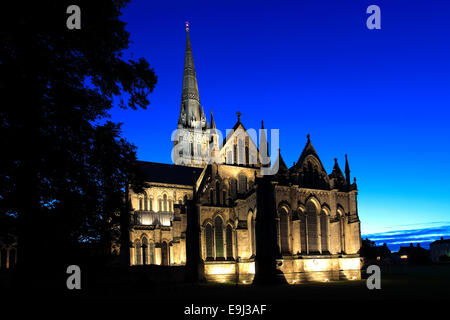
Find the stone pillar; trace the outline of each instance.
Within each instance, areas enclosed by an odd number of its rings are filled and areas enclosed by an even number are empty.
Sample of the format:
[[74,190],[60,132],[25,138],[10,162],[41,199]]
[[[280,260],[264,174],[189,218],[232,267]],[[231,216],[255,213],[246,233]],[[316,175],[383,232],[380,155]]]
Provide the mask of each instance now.
[[205,281],[204,263],[201,257],[201,237],[199,217],[200,215],[200,203],[196,202],[195,182],[194,185],[194,192],[193,199],[186,202],[187,216],[186,239],[186,280],[189,282]]
[[276,182],[272,181],[270,176],[264,176],[260,178],[256,178],[257,213],[256,222],[256,246],[255,271],[254,284],[268,284],[280,282],[285,282],[284,278],[277,269],[276,263],[276,259],[280,257],[280,249],[277,240],[277,214],[275,196],[275,188]]

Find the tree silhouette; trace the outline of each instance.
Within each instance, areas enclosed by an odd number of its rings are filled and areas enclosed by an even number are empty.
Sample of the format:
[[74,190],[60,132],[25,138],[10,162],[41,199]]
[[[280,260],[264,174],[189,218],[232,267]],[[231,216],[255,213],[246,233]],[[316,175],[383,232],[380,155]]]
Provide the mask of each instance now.
[[120,137],[120,125],[106,120],[116,100],[122,108],[145,108],[149,103],[147,96],[154,88],[157,78],[145,59],[127,60],[123,55],[129,44],[129,35],[120,14],[128,1],[97,0],[76,2],[81,9],[81,30],[69,30],[66,25],[68,1],[55,0],[23,4],[16,2],[2,4],[0,23],[0,90],[2,102],[0,113],[0,214],[16,218],[19,238],[18,269],[27,272],[43,266],[58,273],[65,273],[64,264],[73,263],[72,252],[82,241],[99,241],[106,249],[118,235],[118,223],[122,222],[123,245],[125,245],[129,209],[124,195],[129,182],[137,189],[142,186],[135,164],[136,150],[134,146]]

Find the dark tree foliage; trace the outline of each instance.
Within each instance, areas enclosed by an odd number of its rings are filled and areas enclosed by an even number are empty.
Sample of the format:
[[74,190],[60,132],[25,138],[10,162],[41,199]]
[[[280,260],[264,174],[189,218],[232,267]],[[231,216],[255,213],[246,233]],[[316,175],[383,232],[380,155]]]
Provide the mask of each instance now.
[[369,260],[376,259],[377,255],[377,248],[375,242],[370,240],[366,238],[367,239],[362,239],[360,251],[360,256],[365,258]]
[[[106,121],[114,101],[119,101],[122,108],[145,108],[149,103],[147,97],[156,84],[156,75],[144,59],[133,60],[125,59],[123,54],[129,45],[129,35],[121,18],[121,13],[128,1],[112,0],[85,0],[67,1],[56,0],[2,3],[0,22],[0,90],[1,98],[0,121],[0,215],[16,217],[19,237],[19,264],[22,268],[54,265],[70,260],[70,253],[80,242],[96,240],[108,247],[118,236],[118,223],[122,222],[122,244],[128,246],[126,238],[128,206],[125,195],[128,182],[137,190],[143,185],[138,179],[135,166],[136,154],[135,147],[120,137],[120,125]],[[70,30],[66,27],[67,7],[76,3],[81,9],[81,30]]]

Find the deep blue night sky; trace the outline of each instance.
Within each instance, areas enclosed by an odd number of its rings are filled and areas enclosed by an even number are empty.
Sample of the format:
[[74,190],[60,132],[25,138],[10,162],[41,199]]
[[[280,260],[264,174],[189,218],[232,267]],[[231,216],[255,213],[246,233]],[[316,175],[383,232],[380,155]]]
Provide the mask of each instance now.
[[[410,237],[384,240],[383,235],[376,235],[378,241],[397,247],[402,243],[421,242],[425,244],[431,239],[450,235],[450,132],[449,128],[450,84],[450,2],[441,0],[402,1],[316,1],[149,1],[136,0],[124,10],[123,18],[128,24],[132,42],[126,58],[146,57],[158,76],[158,83],[150,98],[151,103],[147,110],[135,111],[112,110],[112,120],[123,123],[124,136],[138,147],[138,158],[143,160],[169,163],[172,144],[169,137],[176,126],[179,114],[185,43],[185,20],[191,23],[190,33],[201,101],[207,115],[213,110],[217,126],[224,131],[236,122],[236,111],[240,111],[245,128],[259,128],[262,119],[266,128],[280,128],[280,145],[283,157],[289,166],[300,157],[308,133],[326,169],[330,173],[336,156],[344,169],[344,153],[348,154],[352,176],[356,176],[359,190],[359,210],[363,235],[396,230],[420,229]],[[381,8],[381,30],[367,30],[366,25],[366,8],[373,3]]]

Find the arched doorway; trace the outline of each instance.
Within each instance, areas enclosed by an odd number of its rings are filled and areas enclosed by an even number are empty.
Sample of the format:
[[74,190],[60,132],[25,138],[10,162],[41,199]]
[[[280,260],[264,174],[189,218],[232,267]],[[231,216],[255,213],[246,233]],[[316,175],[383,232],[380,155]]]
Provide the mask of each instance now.
[[167,242],[162,242],[161,249],[161,264],[164,265],[169,265],[169,250]]

